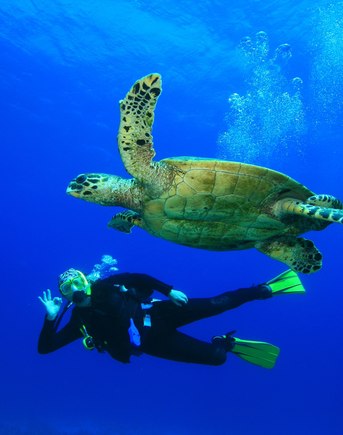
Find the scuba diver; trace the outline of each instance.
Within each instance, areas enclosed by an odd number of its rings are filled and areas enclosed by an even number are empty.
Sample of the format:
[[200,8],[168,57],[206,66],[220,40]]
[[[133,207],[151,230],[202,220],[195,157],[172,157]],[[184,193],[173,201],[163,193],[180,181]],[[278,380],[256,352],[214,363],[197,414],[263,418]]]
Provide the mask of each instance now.
[[[202,341],[180,332],[178,328],[193,322],[231,310],[249,301],[268,299],[277,295],[306,292],[295,272],[288,270],[264,284],[225,292],[213,297],[188,299],[184,293],[148,275],[139,273],[113,273],[117,270],[113,265],[114,260],[109,256],[103,256],[108,260],[99,265],[96,271],[87,276],[79,270],[71,268],[59,276],[59,289],[67,303],[59,316],[63,298],[52,296],[49,288],[39,299],[45,307],[46,314],[37,349],[40,354],[50,353],[78,339],[83,339],[83,346],[89,350],[96,349],[100,352],[106,352],[113,358],[124,363],[129,363],[132,355],[140,355],[144,353],[169,360],[217,366],[225,363],[228,351],[253,364],[266,368],[272,368],[275,364],[280,348],[265,342],[239,339],[233,336],[235,331],[213,337],[211,342]],[[64,314],[73,304],[70,320],[59,330],[59,325]],[[169,300],[150,299],[154,290],[169,298]],[[98,272],[104,264],[110,271],[107,275]]]

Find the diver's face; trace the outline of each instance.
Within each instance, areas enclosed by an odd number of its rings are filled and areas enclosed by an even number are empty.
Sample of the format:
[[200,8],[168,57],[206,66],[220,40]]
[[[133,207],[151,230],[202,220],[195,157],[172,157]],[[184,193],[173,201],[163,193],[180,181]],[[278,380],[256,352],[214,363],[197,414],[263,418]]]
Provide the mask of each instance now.
[[69,269],[68,271],[61,275],[60,279],[60,283],[59,287],[62,294],[67,300],[77,303],[81,303],[87,296],[87,289],[89,288],[89,284],[85,276],[81,272],[74,269]]

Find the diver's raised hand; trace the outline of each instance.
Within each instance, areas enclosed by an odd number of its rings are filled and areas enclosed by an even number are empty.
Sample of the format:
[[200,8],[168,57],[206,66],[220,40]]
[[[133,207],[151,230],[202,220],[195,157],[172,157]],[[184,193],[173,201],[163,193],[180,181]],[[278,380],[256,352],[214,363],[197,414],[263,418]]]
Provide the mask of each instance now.
[[176,305],[181,306],[187,304],[188,300],[188,299],[187,295],[180,291],[173,289],[172,289],[168,295],[169,297]]
[[39,296],[38,298],[42,303],[45,307],[47,314],[47,319],[50,320],[54,320],[57,316],[62,304],[62,298],[58,297],[56,297],[52,298],[50,289],[47,289],[47,292],[43,291],[43,297]]

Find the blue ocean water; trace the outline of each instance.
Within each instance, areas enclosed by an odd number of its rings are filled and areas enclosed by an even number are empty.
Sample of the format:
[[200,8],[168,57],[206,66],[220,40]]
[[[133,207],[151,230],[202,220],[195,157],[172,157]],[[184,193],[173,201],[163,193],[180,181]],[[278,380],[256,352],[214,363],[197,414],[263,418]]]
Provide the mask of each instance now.
[[193,296],[211,296],[221,291],[263,282],[284,270],[286,266],[254,250],[217,253],[192,249],[152,237],[136,227],[130,236],[111,230],[105,224],[117,210],[79,201],[65,194],[67,183],[81,172],[104,172],[127,176],[117,151],[116,138],[119,122],[119,101],[138,78],[155,71],[163,75],[163,91],[157,106],[153,133],[157,160],[170,156],[189,155],[237,160],[264,165],[288,174],[317,193],[329,193],[343,199],[342,171],[343,1],[275,0],[124,1],[19,0],[0,4],[1,93],[2,197],[1,217],[3,262],[0,311],[2,346],[0,413],[0,434],[11,434],[226,435],[333,435],[343,433],[341,413],[343,384],[341,247],[343,243],[342,226],[333,224],[323,232],[306,234],[325,255],[322,271],[301,277],[307,289],[306,296],[292,295],[249,304],[231,312],[187,326],[184,330],[202,339],[237,328],[238,337],[269,341],[282,347],[277,366],[269,372],[231,356],[224,366],[212,367],[182,364],[143,356],[124,366],[105,355],[85,351],[79,342],[46,356],[37,354],[37,341],[45,313],[37,297],[48,287],[57,295],[57,275],[70,266],[89,271],[104,253],[117,257],[120,271],[146,272]]

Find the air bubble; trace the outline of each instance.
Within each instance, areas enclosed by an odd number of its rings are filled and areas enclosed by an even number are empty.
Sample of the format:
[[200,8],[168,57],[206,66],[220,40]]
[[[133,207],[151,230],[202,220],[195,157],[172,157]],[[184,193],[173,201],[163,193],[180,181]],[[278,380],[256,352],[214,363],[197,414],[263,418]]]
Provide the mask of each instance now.
[[227,130],[219,136],[218,143],[220,150],[220,157],[252,163],[267,164],[270,157],[278,153],[284,154],[288,152],[287,146],[289,141],[297,143],[305,132],[304,112],[301,93],[302,87],[302,80],[299,76],[287,81],[283,73],[283,64],[292,57],[291,46],[287,44],[282,44],[277,47],[274,58],[268,57],[269,47],[269,39],[266,32],[260,31],[252,39],[249,35],[241,39],[239,46],[246,56],[248,65],[247,92],[243,95],[234,92],[228,99],[229,109],[225,118],[228,126]]

